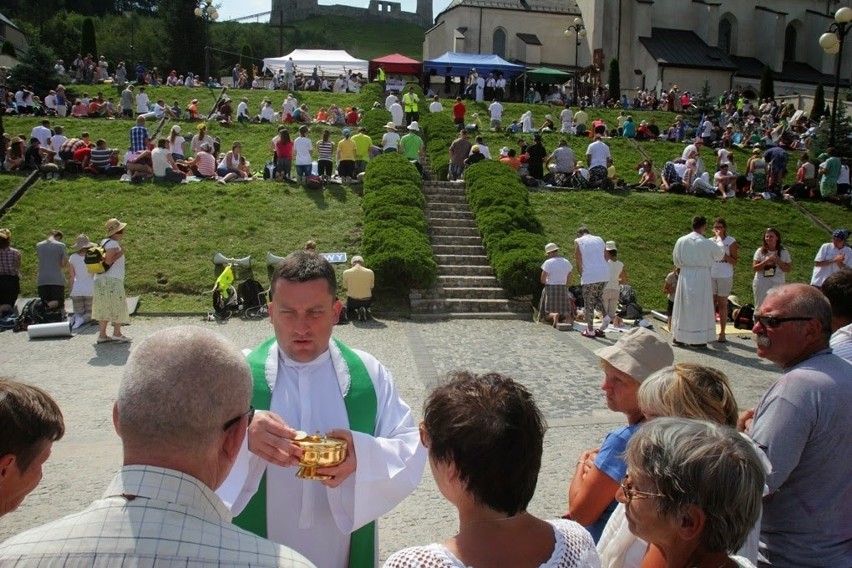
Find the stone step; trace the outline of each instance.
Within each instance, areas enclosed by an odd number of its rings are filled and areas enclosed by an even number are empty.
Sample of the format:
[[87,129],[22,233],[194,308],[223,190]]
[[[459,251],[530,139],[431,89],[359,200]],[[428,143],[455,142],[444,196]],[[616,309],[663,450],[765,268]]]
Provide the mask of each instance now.
[[452,265],[479,265],[490,266],[487,257],[484,255],[450,254],[435,254],[434,256],[436,261],[439,266]]
[[462,203],[467,204],[467,199],[465,193],[455,193],[434,192],[425,194],[428,203]]
[[438,193],[443,192],[457,194],[462,194],[466,193],[466,187],[463,182],[431,181],[422,182],[423,192],[432,193]]
[[481,238],[477,228],[475,227],[460,227],[438,226],[430,226],[430,234],[434,237],[472,237]]
[[446,235],[440,234],[442,235],[432,235],[431,240],[433,247],[439,245],[457,245],[478,246],[482,245],[481,237],[477,235],[472,236]]
[[459,255],[470,256],[485,257],[485,251],[481,244],[477,245],[451,244],[446,245],[433,243],[432,248],[433,254],[438,258],[447,255]]
[[439,288],[447,289],[457,287],[463,287],[472,288],[481,287],[486,288],[499,286],[498,280],[493,275],[483,276],[471,276],[449,275],[440,275],[437,280]]
[[444,300],[445,308],[451,313],[460,312],[466,313],[475,312],[505,312],[528,313],[531,311],[529,305],[524,303],[506,299],[468,299],[448,298]]
[[454,203],[450,202],[433,202],[427,201],[424,208],[429,212],[432,212],[433,216],[436,212],[445,211],[461,211],[469,213],[472,212],[469,205],[465,202],[458,202]]
[[434,217],[427,219],[431,228],[447,227],[457,227],[472,228],[476,231],[476,222],[472,219],[456,218]]
[[490,300],[503,300],[508,299],[505,291],[500,287],[495,287],[445,287],[439,291],[445,299]]
[[436,312],[434,313],[411,313],[411,320],[429,321],[452,319],[503,320],[528,320],[530,317],[530,313],[510,312],[467,312],[445,313]]
[[439,278],[443,276],[486,276],[493,277],[494,273],[492,267],[489,265],[460,265],[439,265],[438,270]]
[[426,210],[427,218],[444,219],[460,219],[475,220],[473,215],[469,210],[456,210],[434,209],[427,205]]

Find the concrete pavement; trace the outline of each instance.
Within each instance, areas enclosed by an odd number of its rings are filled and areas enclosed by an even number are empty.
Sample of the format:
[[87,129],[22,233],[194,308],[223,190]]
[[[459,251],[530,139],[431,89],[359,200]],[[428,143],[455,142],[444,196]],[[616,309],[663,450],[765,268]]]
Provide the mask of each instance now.
[[[535,395],[549,425],[541,474],[530,512],[545,518],[558,517],[566,511],[566,492],[579,451],[598,445],[606,432],[623,423],[623,416],[607,410],[600,388],[602,374],[593,350],[615,342],[621,334],[610,332],[605,339],[588,339],[575,332],[559,332],[547,326],[523,321],[452,320],[436,321],[383,320],[353,323],[335,328],[335,335],[352,346],[371,352],[392,371],[401,394],[419,419],[426,394],[439,378],[450,370],[500,371],[526,384]],[[23,530],[84,508],[101,494],[121,462],[121,446],[112,428],[111,411],[123,367],[132,345],[95,345],[96,329],[91,327],[71,339],[29,340],[26,334],[0,333],[0,373],[6,377],[41,386],[57,399],[65,416],[67,431],[45,466],[43,482],[15,512],[0,518],[0,541]],[[441,497],[427,468],[421,485],[404,503],[380,520],[380,548],[382,560],[398,548],[443,540],[455,534],[457,523],[454,508]],[[750,334],[728,332],[729,342],[700,351],[675,348],[676,361],[708,364],[726,372],[741,408],[753,406],[779,372],[770,364],[756,357]],[[195,318],[135,318],[126,331],[137,343],[160,328],[188,324],[215,328],[241,348],[252,347],[273,333],[267,321],[242,321],[235,319],[220,324]]]

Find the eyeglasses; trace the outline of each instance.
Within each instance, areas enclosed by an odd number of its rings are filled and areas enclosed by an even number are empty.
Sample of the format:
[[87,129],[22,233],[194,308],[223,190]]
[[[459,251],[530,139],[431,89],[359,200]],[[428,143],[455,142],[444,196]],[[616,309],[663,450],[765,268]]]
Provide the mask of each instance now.
[[634,489],[630,484],[628,475],[624,477],[624,478],[620,486],[627,500],[628,505],[634,498],[640,499],[644,499],[658,497],[665,497],[665,494],[645,492]]
[[253,419],[255,412],[255,408],[251,405],[247,411],[227,421],[223,426],[223,431],[226,431],[239,421],[243,416],[247,416],[247,421],[246,428],[250,425]]
[[783,323],[791,321],[805,321],[815,319],[812,317],[785,317],[763,316],[754,315],[754,322],[759,323],[765,328],[777,328]]

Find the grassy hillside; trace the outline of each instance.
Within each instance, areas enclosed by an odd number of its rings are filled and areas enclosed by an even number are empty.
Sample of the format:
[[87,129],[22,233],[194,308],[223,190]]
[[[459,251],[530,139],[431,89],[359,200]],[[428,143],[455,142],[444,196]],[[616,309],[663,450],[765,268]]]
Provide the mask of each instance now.
[[[315,17],[293,24],[302,30],[320,33],[326,33],[339,49],[344,49],[357,58],[368,60],[393,53],[398,53],[421,60],[423,51],[423,39],[425,28],[412,24],[399,22],[357,21],[338,16]],[[308,49],[314,46],[304,45],[298,47]]]

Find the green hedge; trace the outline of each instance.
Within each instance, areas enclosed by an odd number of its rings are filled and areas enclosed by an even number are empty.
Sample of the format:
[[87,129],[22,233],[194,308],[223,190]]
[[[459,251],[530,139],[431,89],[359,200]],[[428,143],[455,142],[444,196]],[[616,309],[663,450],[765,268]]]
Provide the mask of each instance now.
[[367,110],[362,117],[361,124],[367,131],[368,135],[372,138],[375,145],[381,145],[381,139],[385,132],[385,125],[392,120],[390,112],[383,107]]
[[426,149],[430,156],[432,172],[436,179],[446,181],[449,167],[449,148],[452,142],[457,136],[457,130],[451,118],[451,112],[445,110],[444,112],[421,115],[420,125],[426,140]]
[[364,181],[364,194],[362,205],[365,213],[362,246],[365,257],[376,273],[377,285],[384,286],[415,288],[429,288],[435,283],[437,270],[427,232],[428,226],[423,211],[424,199],[420,186],[420,176],[412,164],[399,154],[383,154],[370,162]]
[[539,278],[545,240],[542,227],[530,205],[528,191],[512,168],[496,161],[486,160],[468,168],[465,173],[467,196],[491,264],[502,286],[513,295],[538,295],[542,288]]
[[380,103],[383,107],[385,98],[385,94],[381,84],[374,82],[364,85],[359,93],[357,106],[361,109],[366,110],[372,109],[375,103]]

